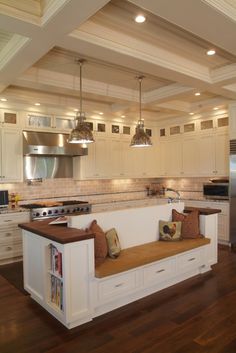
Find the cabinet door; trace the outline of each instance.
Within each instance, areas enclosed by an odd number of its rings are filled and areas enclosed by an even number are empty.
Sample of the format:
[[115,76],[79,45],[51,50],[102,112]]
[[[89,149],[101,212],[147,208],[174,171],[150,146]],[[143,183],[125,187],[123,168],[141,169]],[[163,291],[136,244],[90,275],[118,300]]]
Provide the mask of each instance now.
[[1,153],[2,161],[2,181],[7,182],[14,182],[23,180],[22,169],[23,162],[22,147],[22,135],[20,130],[11,129],[3,128],[2,131],[2,155]]
[[110,159],[111,153],[109,141],[110,140],[105,137],[96,137],[96,142],[94,143],[95,151],[95,177],[98,178],[109,178],[110,176]]
[[215,169],[216,173],[215,174],[224,176],[229,175],[229,140],[228,135],[225,131],[221,133],[217,133],[215,136],[215,159],[216,157],[215,164]]
[[124,147],[122,141],[119,139],[110,139],[109,143],[109,147],[111,155],[110,164],[110,170],[109,175],[112,177],[120,177],[124,176],[123,156],[124,151],[123,148]]
[[165,149],[166,147],[165,158],[165,162],[164,160],[166,174],[169,176],[180,176],[182,171],[182,148],[180,139],[170,138],[166,144]]
[[199,175],[207,175],[205,176],[215,175],[215,142],[213,133],[209,134],[203,134],[199,136],[198,143],[199,164]]
[[197,176],[199,172],[199,158],[198,145],[198,141],[196,137],[194,136],[188,136],[183,139],[182,144],[182,168],[183,175],[188,176]]

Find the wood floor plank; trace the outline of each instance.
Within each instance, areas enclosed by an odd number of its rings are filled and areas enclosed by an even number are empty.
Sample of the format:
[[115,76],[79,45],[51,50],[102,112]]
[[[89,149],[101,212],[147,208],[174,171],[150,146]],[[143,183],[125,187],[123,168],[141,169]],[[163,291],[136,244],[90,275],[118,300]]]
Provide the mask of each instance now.
[[[119,353],[211,353],[236,353],[236,254],[226,247],[221,247],[219,251],[219,262],[210,273],[190,279],[94,319],[93,321],[71,330],[67,329],[51,316],[20,289],[20,281],[15,274],[10,276],[11,285],[7,280],[7,268],[4,269],[4,278],[0,276],[0,353],[7,353]],[[18,282],[14,287],[14,280]],[[9,271],[15,268],[12,265]]]

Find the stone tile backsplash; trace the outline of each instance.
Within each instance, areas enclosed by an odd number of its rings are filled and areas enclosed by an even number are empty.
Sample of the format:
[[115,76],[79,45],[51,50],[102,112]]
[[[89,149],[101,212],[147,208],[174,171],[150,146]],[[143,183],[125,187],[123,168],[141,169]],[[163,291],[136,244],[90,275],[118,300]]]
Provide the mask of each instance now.
[[204,178],[164,178],[142,179],[126,179],[122,180],[118,179],[106,180],[99,180],[77,181],[69,178],[63,179],[46,179],[36,185],[28,185],[24,181],[23,183],[1,184],[1,190],[8,189],[10,193],[15,193],[19,194],[22,201],[31,201],[43,199],[50,199],[54,198],[61,199],[75,198],[92,202],[108,202],[122,200],[138,199],[146,197],[146,186],[154,187],[156,185],[161,185],[175,189],[179,191],[182,198],[198,199],[203,197],[202,190],[203,183],[209,181],[208,177]]

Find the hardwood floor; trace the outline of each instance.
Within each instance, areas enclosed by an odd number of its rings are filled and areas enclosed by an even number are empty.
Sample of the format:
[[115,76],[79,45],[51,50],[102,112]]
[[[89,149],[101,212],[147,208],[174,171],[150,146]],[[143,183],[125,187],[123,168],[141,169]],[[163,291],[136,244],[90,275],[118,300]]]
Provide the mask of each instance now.
[[109,353],[184,353],[236,353],[236,253],[225,247],[221,247],[219,251],[219,262],[211,272],[191,279],[107,314],[97,318],[89,323],[71,330],[66,329],[29,297],[12,285],[0,275],[0,353],[7,353]]

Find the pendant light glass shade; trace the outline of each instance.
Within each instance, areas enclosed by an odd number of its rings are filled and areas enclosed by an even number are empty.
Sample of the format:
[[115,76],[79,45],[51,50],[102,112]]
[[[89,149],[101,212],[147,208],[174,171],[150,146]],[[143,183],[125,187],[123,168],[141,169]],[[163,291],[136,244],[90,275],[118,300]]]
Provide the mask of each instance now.
[[133,147],[148,147],[152,146],[152,143],[150,138],[146,133],[144,129],[144,121],[142,118],[141,113],[141,86],[144,76],[140,76],[139,78],[138,76],[139,84],[139,119],[137,124],[135,133],[131,141],[130,146]]
[[86,144],[94,142],[94,138],[91,130],[85,120],[86,120],[85,114],[82,110],[82,66],[84,62],[84,60],[79,60],[78,62],[80,66],[80,111],[76,114],[75,121],[75,127],[71,132],[68,139],[68,143]]

